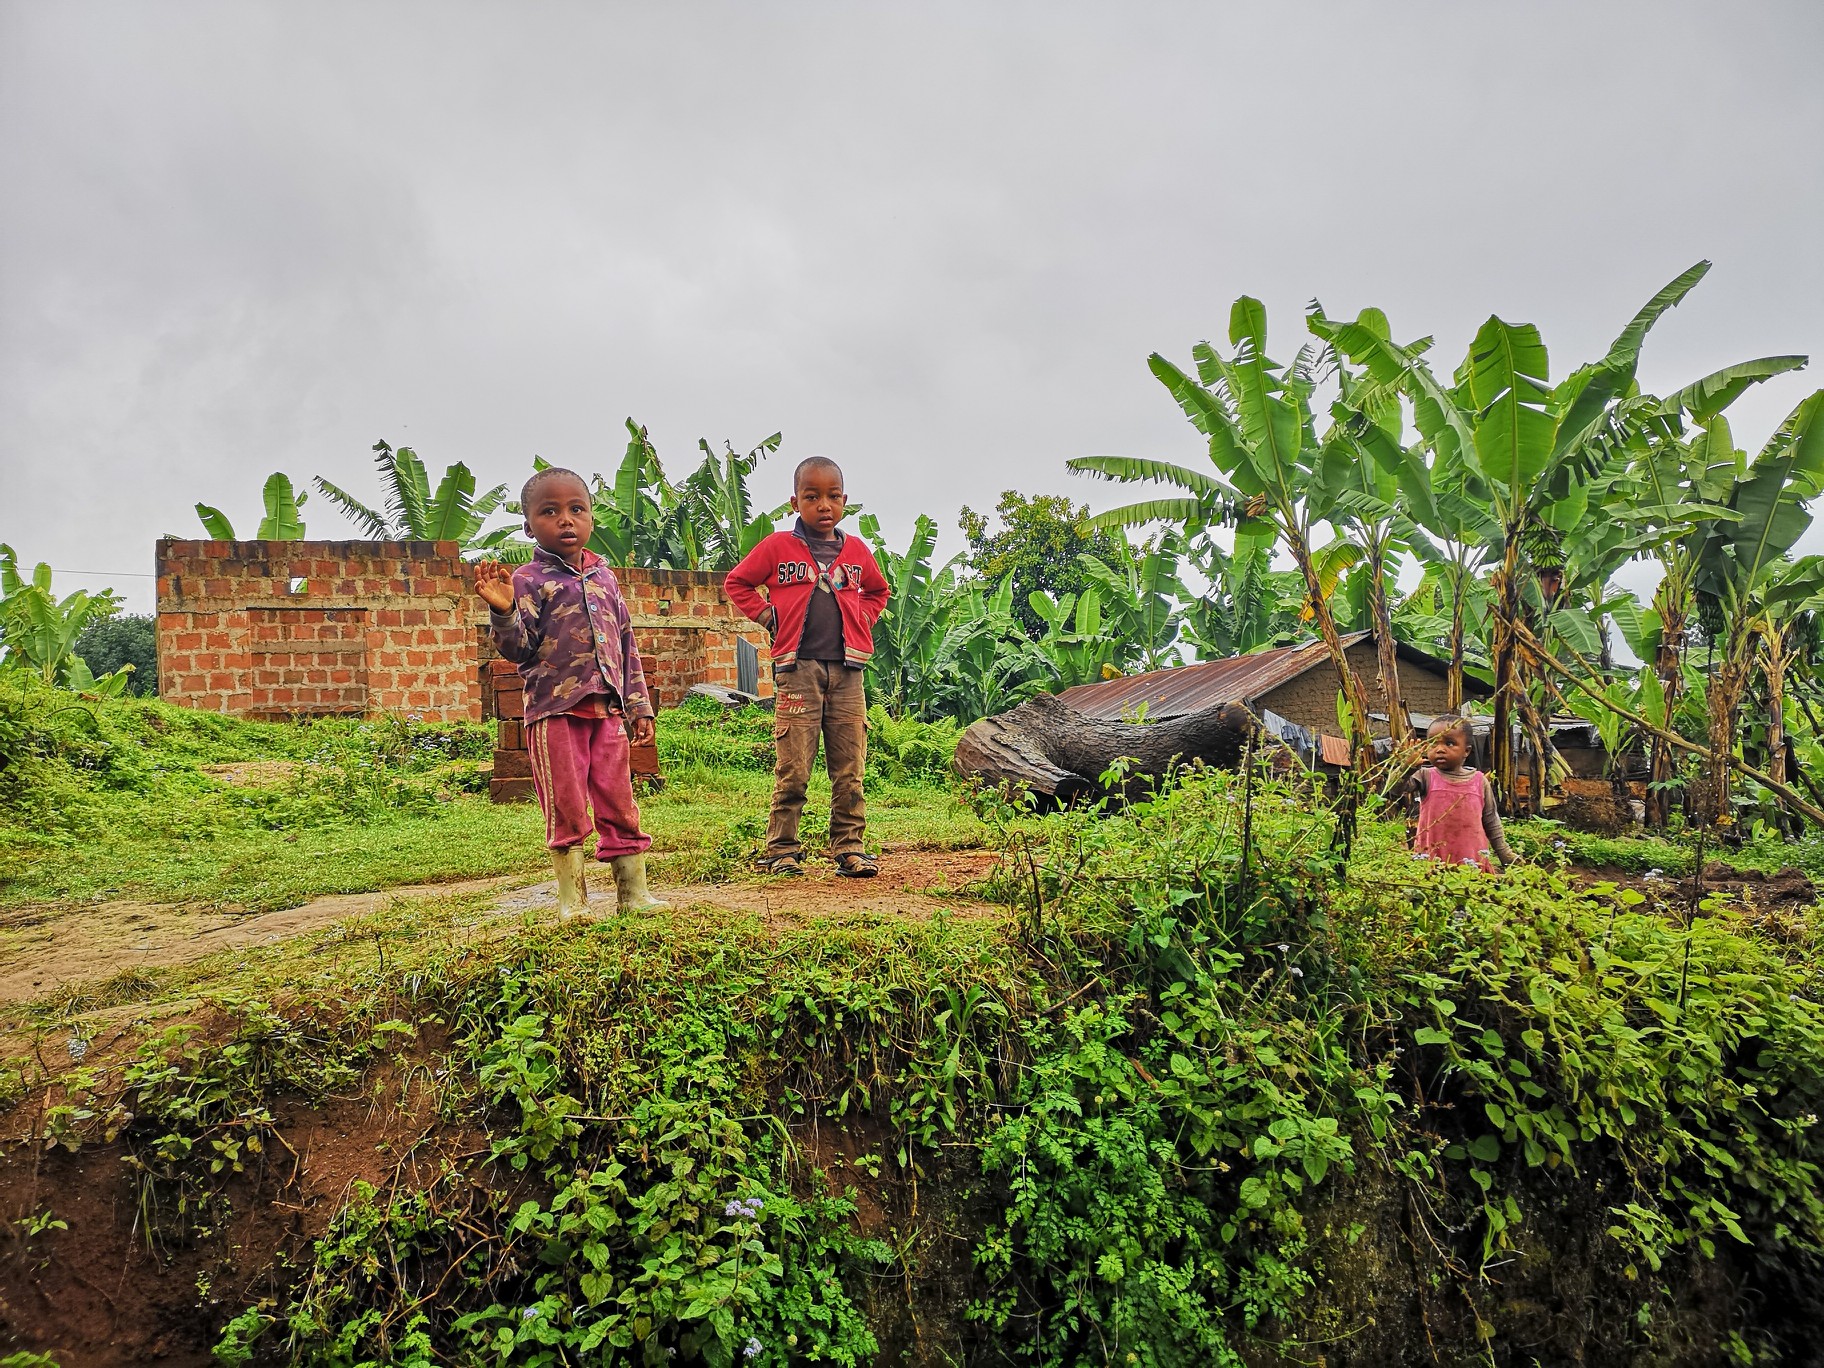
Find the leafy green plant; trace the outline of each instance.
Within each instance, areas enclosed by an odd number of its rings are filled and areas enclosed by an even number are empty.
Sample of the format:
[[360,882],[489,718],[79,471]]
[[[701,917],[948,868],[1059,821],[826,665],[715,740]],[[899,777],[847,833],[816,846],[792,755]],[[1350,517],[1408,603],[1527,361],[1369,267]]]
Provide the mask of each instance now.
[[20,575],[16,554],[11,547],[0,543],[0,646],[6,651],[0,662],[34,670],[46,684],[75,682],[70,686],[116,695],[125,689],[127,673],[118,670],[105,681],[98,681],[75,654],[75,645],[89,626],[115,614],[121,601],[110,589],[91,594],[80,590],[60,600],[52,592],[52,572],[48,564],[37,564],[29,580]]
[[104,678],[130,666],[130,672],[124,675],[126,693],[136,697],[157,696],[158,679],[155,617],[148,614],[120,614],[89,622],[75,643],[74,654],[85,662],[93,677]]
[[962,726],[954,719],[949,718],[927,723],[911,717],[895,718],[884,706],[877,704],[868,709],[868,763],[893,781],[902,782],[914,777],[942,779],[949,775]]
[[368,536],[382,540],[454,540],[466,548],[485,544],[481,528],[507,498],[507,485],[499,484],[477,496],[475,477],[461,461],[450,465],[433,491],[424,463],[410,447],[394,448],[382,439],[373,445],[384,494],[384,507],[378,510],[320,476],[313,479],[318,490]]
[[[296,541],[304,539],[306,530],[301,511],[308,495],[294,489],[287,475],[275,471],[265,482],[262,492],[264,514],[256,532],[256,540]],[[231,541],[237,538],[231,522],[219,509],[199,502],[194,507],[210,539]]]

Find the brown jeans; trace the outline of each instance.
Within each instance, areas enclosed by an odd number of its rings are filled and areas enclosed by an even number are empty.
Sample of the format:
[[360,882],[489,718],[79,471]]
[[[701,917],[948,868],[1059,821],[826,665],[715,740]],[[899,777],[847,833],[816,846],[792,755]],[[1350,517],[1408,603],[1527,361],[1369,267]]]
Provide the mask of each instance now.
[[865,816],[863,777],[866,756],[867,726],[863,673],[836,662],[800,660],[794,669],[779,673],[776,679],[775,728],[776,751],[775,784],[765,852],[767,859],[800,852],[799,827],[810,778],[821,738],[832,790],[829,826],[832,858],[864,852]]

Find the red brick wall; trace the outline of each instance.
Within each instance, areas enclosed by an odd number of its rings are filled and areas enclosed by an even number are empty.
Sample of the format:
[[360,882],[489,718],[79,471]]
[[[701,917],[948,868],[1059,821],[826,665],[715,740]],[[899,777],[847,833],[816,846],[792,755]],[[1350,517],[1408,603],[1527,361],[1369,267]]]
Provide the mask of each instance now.
[[[473,591],[471,574],[454,542],[224,542],[164,540],[157,543],[160,694],[171,702],[228,713],[271,716],[402,711],[447,720],[480,718],[494,713],[488,662],[496,656],[487,630],[487,607]],[[674,707],[694,683],[737,686],[736,635],[752,641],[760,653],[760,693],[772,693],[766,635],[727,602],[719,573],[624,568],[615,571],[630,609],[657,706]],[[519,738],[502,735],[509,750]]]
[[637,639],[658,707],[676,706],[692,684],[707,683],[729,688],[737,687],[736,636],[744,637],[756,647],[760,659],[759,694],[772,695],[769,642],[765,632],[739,614],[722,589],[723,575],[715,572],[658,570],[629,567],[615,570],[631,614]]
[[248,712],[255,715],[287,715],[321,713],[364,713],[368,707],[367,613],[364,609],[248,608]]
[[479,719],[481,711],[469,578],[455,542],[229,542],[162,540],[157,544],[160,695],[169,701],[221,712],[257,716],[404,711],[444,720]]

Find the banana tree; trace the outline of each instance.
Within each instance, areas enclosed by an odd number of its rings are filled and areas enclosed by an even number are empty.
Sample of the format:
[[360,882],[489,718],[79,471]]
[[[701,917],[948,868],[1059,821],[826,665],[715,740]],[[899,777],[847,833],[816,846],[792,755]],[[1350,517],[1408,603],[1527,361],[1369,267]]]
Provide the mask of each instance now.
[[1300,611],[1306,595],[1298,572],[1271,569],[1271,552],[1275,537],[1269,529],[1237,530],[1232,551],[1225,551],[1207,531],[1190,539],[1187,559],[1209,585],[1207,592],[1194,598],[1186,591],[1179,604],[1183,638],[1197,660],[1220,659],[1291,643],[1301,634]]
[[1186,594],[1178,573],[1182,556],[1180,537],[1170,528],[1137,552],[1124,538],[1118,538],[1106,559],[1084,552],[1077,561],[1099,593],[1099,603],[1108,634],[1125,664],[1132,660],[1142,671],[1152,671],[1177,662],[1175,649],[1180,627],[1179,604]]
[[[1412,726],[1400,682],[1394,624],[1387,584],[1391,567],[1409,548],[1419,523],[1435,525],[1438,521],[1429,469],[1422,453],[1401,441],[1404,421],[1398,388],[1402,368],[1386,347],[1357,348],[1365,369],[1353,372],[1320,305],[1314,303],[1306,318],[1309,331],[1328,342],[1340,394],[1331,409],[1334,426],[1327,440],[1342,443],[1355,457],[1346,465],[1333,519],[1360,550],[1361,558],[1356,574],[1365,591],[1367,624],[1374,635],[1380,684],[1394,737],[1408,737]],[[1383,312],[1368,308],[1351,325],[1351,339],[1360,334],[1390,343],[1391,331]],[[1459,659],[1456,703],[1462,700]]]
[[[280,472],[275,472],[267,478],[262,491],[264,514],[256,535],[257,540],[295,541],[303,539],[306,531],[300,508],[309,495],[301,491],[295,491],[288,477]],[[237,540],[231,521],[218,509],[199,502],[194,507],[211,540]]]
[[1663,288],[1638,312],[1599,361],[1579,368],[1555,387],[1549,383],[1549,355],[1536,327],[1490,317],[1479,330],[1448,388],[1438,382],[1423,357],[1427,343],[1401,346],[1363,325],[1331,325],[1326,334],[1341,353],[1398,386],[1409,402],[1420,440],[1433,451],[1433,469],[1449,470],[1467,500],[1486,509],[1486,544],[1493,596],[1491,655],[1494,675],[1494,777],[1505,804],[1512,808],[1516,791],[1513,748],[1506,743],[1516,712],[1534,736],[1536,757],[1542,758],[1544,734],[1529,693],[1531,662],[1521,648],[1520,631],[1528,619],[1532,552],[1550,543],[1587,508],[1587,481],[1646,418],[1651,409],[1622,402],[1635,394],[1634,377],[1643,341],[1656,320],[1683,298],[1709,268],[1700,262]]
[[870,543],[890,590],[889,601],[874,629],[874,651],[869,667],[870,693],[896,716],[925,717],[935,701],[936,657],[958,597],[955,574],[956,558],[940,567],[931,563],[938,530],[933,519],[920,514],[905,552],[893,552],[886,544],[876,516],[864,513],[858,523],[860,534]]
[[485,544],[480,532],[489,517],[504,505],[509,488],[503,483],[477,496],[475,477],[461,461],[449,466],[433,492],[424,463],[409,446],[395,449],[382,439],[373,445],[384,496],[384,510],[377,510],[319,475],[313,481],[319,491],[370,537],[379,540],[455,541],[468,550]]
[[[1625,497],[1610,506],[1611,515],[1634,530],[1641,555],[1656,562],[1661,575],[1648,615],[1634,630],[1630,647],[1657,672],[1669,716],[1677,712],[1685,687],[1685,649],[1695,603],[1696,560],[1704,521],[1737,517],[1724,506],[1736,481],[1745,473],[1746,455],[1736,449],[1723,411],[1751,385],[1804,366],[1804,356],[1773,356],[1733,365],[1701,379],[1662,402],[1633,441]],[[1648,824],[1657,828],[1667,822],[1674,767],[1673,746],[1656,734],[1650,742],[1650,779],[1646,804]],[[1687,431],[1685,419],[1697,426],[1694,434]]]
[[1768,704],[1765,744],[1769,757],[1768,770],[1777,776],[1785,775],[1787,680],[1804,646],[1815,638],[1818,615],[1824,608],[1824,557],[1810,555],[1797,561],[1776,563],[1765,575],[1758,606],[1748,625],[1758,644],[1757,655]]
[[934,709],[967,722],[998,714],[1044,688],[1052,676],[1049,663],[1026,635],[1012,609],[1012,576],[1005,577],[993,591],[976,584],[961,591],[949,614],[931,664],[939,684]]
[[[52,570],[45,562],[37,565],[29,578],[21,575],[16,554],[11,546],[0,544],[0,641],[6,663],[33,670],[48,685],[74,682],[93,692],[99,684],[73,650],[86,627],[117,612],[122,600],[110,589],[91,594],[81,590],[59,600],[52,589]],[[117,692],[126,684],[124,668],[117,688],[112,684],[113,676],[104,676],[98,687],[104,692]]]
[[1029,605],[1047,629],[1035,646],[1054,672],[1050,687],[1053,692],[1096,681],[1115,673],[1115,656],[1123,637],[1112,625],[1105,629],[1101,596],[1093,585],[1078,594],[1067,592],[1056,598],[1043,589],[1030,592]]
[[[1328,595],[1319,577],[1313,529],[1329,518],[1346,483],[1353,452],[1344,442],[1320,443],[1312,415],[1312,353],[1303,349],[1288,367],[1272,361],[1266,351],[1266,311],[1258,300],[1243,296],[1232,307],[1230,325],[1231,358],[1224,358],[1206,342],[1192,348],[1198,374],[1194,379],[1157,353],[1148,364],[1205,439],[1214,474],[1159,460],[1124,457],[1083,457],[1067,462],[1072,469],[1123,482],[1159,481],[1182,490],[1184,495],[1138,503],[1101,514],[1091,525],[1112,526],[1164,521],[1190,527],[1214,526],[1239,510],[1242,528],[1270,528],[1287,550],[1304,581],[1314,624],[1331,658],[1349,727],[1358,743],[1371,735],[1367,691],[1346,658]],[[1357,753],[1364,764],[1372,753],[1363,745]]]
[[1732,821],[1729,765],[1723,758],[1735,747],[1735,720],[1752,665],[1755,614],[1763,608],[1766,594],[1779,590],[1781,561],[1812,521],[1806,502],[1824,490],[1824,390],[1816,391],[1801,402],[1732,487],[1726,505],[1736,517],[1706,522],[1695,551],[1694,590],[1714,605],[1720,658],[1712,673],[1707,700],[1709,753],[1698,806],[1702,819],[1723,826]]
[[783,438],[776,432],[743,455],[726,442],[724,454],[718,456],[704,439],[698,442],[705,460],[677,486],[674,524],[686,545],[685,554],[692,568],[724,572],[734,567],[757,543],[775,530],[775,518],[783,509],[769,513],[753,510],[747,481],[764,457],[777,451]]
[[1489,591],[1485,581],[1472,575],[1462,578],[1461,562],[1450,562],[1426,537],[1408,534],[1423,570],[1418,584],[1394,606],[1397,636],[1451,662],[1447,682],[1447,711],[1460,712],[1464,703],[1464,679],[1470,672],[1486,682],[1491,677],[1485,644],[1488,636]]

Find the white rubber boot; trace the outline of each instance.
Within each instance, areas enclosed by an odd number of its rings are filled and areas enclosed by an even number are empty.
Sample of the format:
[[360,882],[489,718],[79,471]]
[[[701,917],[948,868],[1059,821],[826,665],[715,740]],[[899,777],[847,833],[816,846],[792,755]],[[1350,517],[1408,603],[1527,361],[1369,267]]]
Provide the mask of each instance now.
[[618,907],[621,912],[666,909],[670,904],[653,896],[647,888],[644,854],[616,857],[610,862],[616,884]]
[[551,852],[557,886],[557,909],[560,920],[570,920],[588,916],[588,893],[585,875],[585,850],[580,844],[563,850]]

